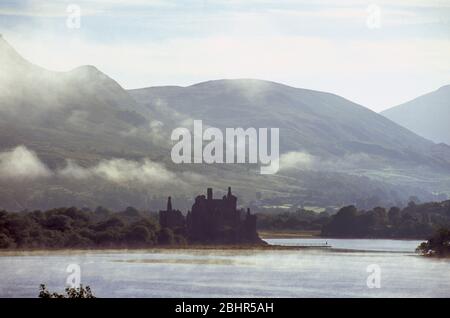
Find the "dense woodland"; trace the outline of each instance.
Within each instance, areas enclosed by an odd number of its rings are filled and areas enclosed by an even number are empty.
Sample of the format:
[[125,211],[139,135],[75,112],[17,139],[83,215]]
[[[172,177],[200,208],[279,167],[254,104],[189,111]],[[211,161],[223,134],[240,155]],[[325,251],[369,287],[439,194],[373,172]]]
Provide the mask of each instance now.
[[148,247],[156,245],[173,244],[184,244],[185,240],[182,234],[174,232],[167,228],[161,229],[156,215],[151,213],[144,213],[128,207],[125,211],[115,213],[100,207],[93,211],[71,207],[55,209],[43,212],[39,211],[27,212],[0,212],[0,248],[126,248]]
[[[0,248],[138,248],[172,244],[188,244],[185,233],[160,227],[156,213],[138,211],[131,207],[121,212],[113,212],[100,207],[93,211],[73,207],[53,209],[46,211],[32,211],[12,212],[0,211]],[[359,210],[353,206],[344,207],[334,214],[327,212],[318,213],[304,210],[294,212],[272,213],[258,213],[258,230],[275,231],[316,231],[327,237],[366,238],[407,238],[428,239],[440,228],[450,229],[450,201],[419,204],[411,203],[403,209],[393,207],[389,209],[378,207],[367,211]]]
[[259,230],[280,232],[287,231],[293,232],[298,231],[315,231],[320,232],[324,225],[330,222],[330,214],[326,212],[319,213],[302,209],[295,211],[275,211],[260,213],[258,214],[257,225]]
[[347,206],[342,208],[336,213],[332,215],[326,212],[318,213],[302,210],[272,214],[258,214],[258,226],[259,230],[280,231],[320,231],[322,236],[331,237],[362,238],[410,238],[425,239],[430,237],[438,228],[450,228],[450,201],[436,202],[417,204],[412,201],[403,209],[395,207],[388,209],[379,207],[369,210],[359,210],[354,206]]
[[436,202],[417,204],[413,202],[403,209],[392,207],[388,210],[384,208],[378,207],[368,211],[359,211],[353,206],[344,207],[335,215],[331,219],[322,229],[322,236],[338,237],[395,238],[410,238],[425,239],[430,237],[440,228],[450,228],[450,201]]

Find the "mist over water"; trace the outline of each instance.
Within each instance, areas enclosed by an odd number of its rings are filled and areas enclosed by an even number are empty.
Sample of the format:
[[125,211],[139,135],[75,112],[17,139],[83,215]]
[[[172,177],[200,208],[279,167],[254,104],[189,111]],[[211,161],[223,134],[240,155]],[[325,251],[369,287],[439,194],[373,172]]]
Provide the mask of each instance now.
[[[67,275],[65,270],[69,264],[75,263],[81,265],[81,284],[90,285],[97,297],[450,297],[450,260],[439,260],[426,258],[413,254],[416,241],[390,240],[352,240],[340,239],[327,242],[338,248],[348,248],[356,251],[343,252],[338,249],[273,250],[269,251],[245,250],[164,250],[64,252],[4,253],[0,256],[0,297],[37,297],[39,284],[46,283],[50,290],[63,291]],[[366,282],[369,275],[366,267],[376,263],[381,269],[381,288],[368,288]],[[303,240],[294,239],[276,242],[293,245],[302,244]]]

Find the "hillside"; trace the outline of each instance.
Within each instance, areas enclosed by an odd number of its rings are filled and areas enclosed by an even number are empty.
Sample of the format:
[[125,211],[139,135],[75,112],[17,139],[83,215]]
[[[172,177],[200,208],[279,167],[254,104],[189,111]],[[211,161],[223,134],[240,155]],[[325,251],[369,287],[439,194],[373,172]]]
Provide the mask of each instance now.
[[393,121],[424,137],[437,143],[445,143],[450,146],[450,127],[448,123],[450,116],[450,85],[446,85],[433,92],[423,95],[403,104],[391,108],[380,113]]
[[333,94],[322,92],[295,88],[276,83],[258,80],[220,80],[201,83],[187,87],[154,87],[129,91],[138,102],[145,105],[157,116],[158,106],[162,104],[176,113],[185,115],[186,118],[201,119],[208,125],[221,128],[232,127],[280,127],[280,144],[282,153],[293,151],[305,151],[312,155],[328,159],[341,159],[346,156],[357,154],[365,154],[377,157],[394,166],[403,166],[407,164],[425,164],[449,169],[448,160],[443,161],[427,154],[434,145],[429,141],[394,123],[373,111]]

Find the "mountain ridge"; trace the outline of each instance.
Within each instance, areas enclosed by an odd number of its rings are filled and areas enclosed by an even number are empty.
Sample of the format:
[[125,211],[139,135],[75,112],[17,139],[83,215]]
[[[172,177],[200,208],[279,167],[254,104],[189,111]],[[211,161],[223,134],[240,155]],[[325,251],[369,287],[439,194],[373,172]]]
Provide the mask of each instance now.
[[[204,111],[210,111],[215,107],[221,109],[226,108],[232,110],[238,110],[243,106],[249,106],[256,110],[268,110],[259,108],[265,107],[257,103],[251,105],[244,99],[261,98],[259,95],[277,95],[283,98],[293,98],[288,94],[291,92],[302,95],[294,101],[293,105],[288,105],[288,107],[292,107],[297,111],[305,111],[305,115],[327,116],[332,123],[333,116],[338,115],[342,117],[346,116],[345,112],[337,113],[335,111],[346,111],[350,109],[360,115],[369,115],[376,117],[376,121],[379,126],[394,126],[392,122],[380,115],[363,106],[332,93],[323,92],[301,88],[297,88],[274,82],[252,79],[240,79],[236,80],[216,80],[203,82],[183,87],[166,86],[145,88],[128,90],[135,99],[141,103],[146,103],[146,95],[151,99],[169,98],[167,105],[171,107],[175,106],[175,110],[181,112],[192,112],[200,118]],[[234,97],[240,94],[239,89],[240,84],[249,89],[249,92],[243,92],[241,100],[237,101],[240,105],[236,108],[232,102],[225,105],[219,105],[216,103],[208,103],[213,107],[203,106],[202,110],[195,111],[199,107],[199,103],[190,103],[185,105],[177,104],[173,99],[179,95],[184,103],[187,95],[196,98],[195,94],[201,94],[201,98],[197,98],[201,103],[207,94],[216,94],[216,96],[223,97],[228,90]],[[411,138],[413,138],[415,143],[418,143],[425,147],[431,146],[431,142],[422,137],[417,136],[411,137],[413,134],[406,129],[398,126],[396,129]],[[316,98],[321,105],[315,105],[304,100]],[[220,92],[211,93],[214,89],[218,89]],[[331,99],[331,101],[323,102],[324,99]],[[285,92],[277,91],[278,89],[289,91]],[[271,99],[274,96],[266,96]],[[277,104],[277,100],[272,103]],[[204,118],[207,120],[212,118]]]
[[442,143],[450,144],[450,129],[448,123],[450,116],[450,85],[444,85],[438,89],[415,98],[409,101],[383,111],[380,114],[420,135],[437,143]]

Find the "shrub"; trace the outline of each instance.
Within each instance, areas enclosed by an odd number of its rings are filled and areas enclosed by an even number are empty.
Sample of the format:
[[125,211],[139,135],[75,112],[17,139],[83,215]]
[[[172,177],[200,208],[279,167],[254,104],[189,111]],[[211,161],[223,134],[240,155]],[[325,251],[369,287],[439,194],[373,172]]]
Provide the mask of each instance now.
[[66,288],[65,291],[66,294],[59,294],[55,292],[50,292],[45,285],[46,284],[41,284],[39,290],[40,288],[40,291],[38,297],[41,298],[96,298],[93,294],[89,286],[83,287],[83,284],[82,286],[81,284],[79,288]]
[[421,243],[416,250],[416,251],[425,255],[436,256],[441,257],[450,256],[450,229],[439,229],[435,234],[435,235],[426,242]]

